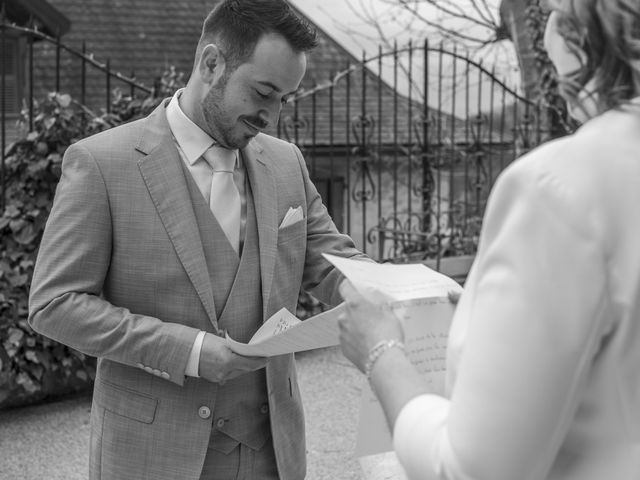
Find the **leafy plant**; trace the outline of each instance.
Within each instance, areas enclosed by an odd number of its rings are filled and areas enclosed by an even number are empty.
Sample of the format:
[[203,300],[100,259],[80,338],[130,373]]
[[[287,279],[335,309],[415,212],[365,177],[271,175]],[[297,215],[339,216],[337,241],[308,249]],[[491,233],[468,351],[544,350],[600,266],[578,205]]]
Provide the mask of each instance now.
[[301,290],[299,295],[298,302],[296,309],[296,316],[301,319],[305,319],[316,315],[331,308],[317,299],[312,295],[304,290]]
[[577,126],[567,116],[566,103],[559,94],[556,73],[544,46],[544,36],[545,26],[549,15],[547,10],[542,6],[540,0],[532,3],[526,8],[526,26],[533,40],[533,49],[537,67],[540,72],[540,81],[539,92],[540,98],[547,111],[547,119],[544,123],[548,123],[551,138],[562,136],[574,130]]
[[[94,359],[34,332],[28,324],[28,294],[38,248],[53,201],[56,187],[60,177],[62,158],[68,146],[87,136],[147,115],[165,98],[184,85],[182,75],[171,68],[158,80],[151,95],[142,97],[128,96],[117,90],[113,91],[111,110],[98,115],[65,94],[51,93],[42,101],[34,103],[34,128],[7,149],[5,160],[5,208],[0,217],[0,408],[37,402],[49,396],[85,389],[92,384],[95,374],[96,363]],[[323,304],[305,292],[301,292],[296,314],[302,318],[314,315],[325,309]],[[28,124],[28,111],[24,110],[24,125]]]
[[[5,158],[5,207],[0,217],[0,407],[36,402],[48,396],[82,389],[90,385],[95,375],[95,360],[76,351],[35,333],[27,323],[28,309],[28,294],[39,243],[52,205],[56,187],[61,173],[62,158],[68,146],[86,136],[146,115],[176,88],[183,86],[181,75],[171,68],[159,81],[153,94],[142,98],[126,96],[117,90],[113,92],[111,112],[97,115],[65,94],[51,93],[42,102],[34,102],[33,129],[8,148]],[[27,126],[28,114],[26,110],[23,115]]]
[[83,117],[68,95],[51,94],[43,101],[35,105],[34,129],[22,139],[12,145],[5,160],[5,191],[6,207],[0,219],[0,352],[0,405],[11,405],[27,401],[35,401],[49,394],[81,388],[94,376],[94,365],[81,354],[34,333],[27,323],[28,305],[28,292],[39,242],[48,216],[59,177],[62,157],[67,146],[84,135]]

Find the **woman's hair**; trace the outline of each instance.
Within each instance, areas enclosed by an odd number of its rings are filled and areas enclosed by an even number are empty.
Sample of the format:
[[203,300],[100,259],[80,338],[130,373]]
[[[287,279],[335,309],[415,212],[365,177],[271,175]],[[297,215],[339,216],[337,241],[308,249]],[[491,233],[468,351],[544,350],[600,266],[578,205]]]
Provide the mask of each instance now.
[[256,45],[263,35],[273,33],[283,36],[295,52],[306,52],[314,48],[317,44],[317,33],[310,23],[296,14],[285,0],[222,0],[209,14],[205,19],[196,54],[196,63],[205,44],[216,43],[222,51],[232,70],[249,59],[253,53]]
[[640,0],[568,0],[554,3],[563,5],[561,9],[555,9],[559,12],[558,31],[567,43],[569,48],[577,53],[579,58],[584,59],[582,66],[578,71],[558,78],[561,95],[571,103],[578,106],[582,103],[577,97],[589,81],[590,93],[598,105],[599,113],[620,105],[640,93]]

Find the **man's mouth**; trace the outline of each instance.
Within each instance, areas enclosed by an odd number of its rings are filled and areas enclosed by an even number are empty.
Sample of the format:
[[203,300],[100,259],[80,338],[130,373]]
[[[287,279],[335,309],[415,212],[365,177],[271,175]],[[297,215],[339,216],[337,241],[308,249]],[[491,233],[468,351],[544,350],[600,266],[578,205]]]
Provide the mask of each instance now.
[[249,128],[251,130],[257,134],[261,132],[262,130],[266,128],[266,125],[262,126],[262,127],[257,125],[254,123],[248,120],[244,119],[243,121]]

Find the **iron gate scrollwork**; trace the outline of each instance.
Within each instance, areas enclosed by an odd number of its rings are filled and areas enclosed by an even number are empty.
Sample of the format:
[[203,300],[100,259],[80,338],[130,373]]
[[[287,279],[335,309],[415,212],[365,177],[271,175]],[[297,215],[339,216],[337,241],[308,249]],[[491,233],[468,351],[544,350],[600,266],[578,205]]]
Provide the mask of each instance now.
[[[327,79],[316,78],[283,109],[275,134],[297,144],[305,155],[313,179],[321,179],[325,184],[325,202],[343,230],[352,236],[358,247],[379,260],[429,258],[472,251],[490,188],[500,172],[518,156],[539,144],[548,137],[549,105],[530,103],[481,64],[458,52],[430,46],[426,41],[422,46],[408,45],[350,62]],[[83,104],[87,69],[93,69],[104,74],[106,109],[110,108],[113,82],[135,92],[150,93],[152,89],[136,82],[134,74],[129,77],[110,70],[108,61],[101,64],[84,51],[73,50],[39,31],[2,22],[2,36],[12,29],[29,38],[27,56],[32,57],[33,40],[37,38],[54,46],[57,66],[61,64],[59,57],[64,54],[78,61],[82,87],[79,99]],[[4,170],[0,162],[0,209],[4,192]],[[34,105],[32,96],[26,100],[28,109]],[[6,145],[3,122],[2,148]],[[33,115],[27,112],[28,121],[32,123]]]
[[351,149],[356,161],[352,167],[356,177],[362,180],[355,183],[352,188],[351,195],[354,201],[358,203],[364,203],[373,201],[376,194],[376,186],[371,173],[371,165],[375,158],[375,152],[372,146],[372,140],[376,123],[375,118],[371,115],[364,116],[360,115],[352,119],[351,128],[357,144]]
[[[426,41],[421,47],[413,45],[378,54],[349,65],[324,83],[315,78],[313,88],[297,95],[295,113],[308,119],[305,129],[326,133],[314,135],[313,142],[301,141],[300,135],[294,137],[320,171],[345,180],[343,230],[353,237],[358,247],[379,260],[399,261],[474,253],[482,217],[490,190],[499,173],[518,156],[539,144],[548,137],[547,118],[550,106],[533,103],[522,97],[492,72],[466,55],[431,46]],[[294,139],[289,125],[282,129],[287,139]],[[283,118],[289,123],[294,113],[284,111]]]

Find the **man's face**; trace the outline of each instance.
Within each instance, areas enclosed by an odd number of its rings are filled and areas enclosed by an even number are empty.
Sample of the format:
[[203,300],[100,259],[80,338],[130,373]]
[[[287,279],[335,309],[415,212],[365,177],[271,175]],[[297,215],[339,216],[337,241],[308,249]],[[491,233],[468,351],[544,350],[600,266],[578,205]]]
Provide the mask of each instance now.
[[293,51],[285,39],[279,35],[269,34],[263,36],[257,44],[251,58],[231,72],[225,71],[219,80],[210,88],[203,101],[203,115],[209,131],[216,140],[230,148],[244,148],[250,140],[269,125],[277,122],[282,105],[293,95],[298,88],[306,69],[306,54]]

